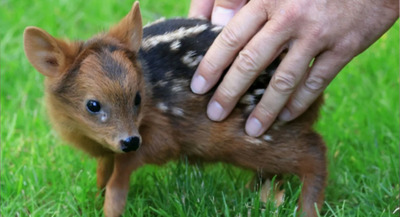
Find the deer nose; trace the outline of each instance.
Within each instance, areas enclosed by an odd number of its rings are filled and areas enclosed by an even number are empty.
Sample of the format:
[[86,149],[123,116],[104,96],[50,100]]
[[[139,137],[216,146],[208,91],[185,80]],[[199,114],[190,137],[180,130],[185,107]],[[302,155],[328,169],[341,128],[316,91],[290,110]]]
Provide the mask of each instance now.
[[126,152],[135,151],[140,147],[140,142],[141,144],[140,138],[136,136],[132,136],[134,137],[129,137],[123,140],[120,140],[120,143],[122,151]]

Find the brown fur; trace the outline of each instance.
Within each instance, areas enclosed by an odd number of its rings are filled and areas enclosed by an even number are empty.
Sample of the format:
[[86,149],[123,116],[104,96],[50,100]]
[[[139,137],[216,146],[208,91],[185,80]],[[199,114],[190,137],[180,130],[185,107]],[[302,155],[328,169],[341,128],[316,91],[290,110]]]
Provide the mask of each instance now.
[[[258,172],[261,177],[267,178],[272,174],[297,174],[303,182],[300,204],[303,211],[307,216],[315,216],[314,203],[321,209],[326,177],[325,146],[321,137],[311,129],[317,117],[319,108],[322,102],[322,96],[300,117],[289,123],[276,123],[266,132],[272,139],[268,141],[246,135],[243,129],[245,120],[242,109],[236,108],[224,122],[212,122],[205,116],[205,108],[211,95],[201,97],[192,94],[187,86],[187,96],[183,109],[184,118],[160,111],[152,97],[152,88],[143,79],[140,63],[135,60],[142,38],[142,26],[138,3],[135,3],[130,13],[107,33],[99,35],[87,42],[67,42],[54,38],[44,31],[35,27],[30,27],[25,30],[24,37],[25,51],[29,60],[36,69],[46,76],[46,98],[49,115],[55,128],[63,138],[98,159],[97,184],[100,189],[106,187],[104,210],[106,216],[118,216],[122,214],[126,202],[130,175],[137,168],[145,164],[162,164],[170,160],[178,159],[182,155],[186,155],[190,159],[210,162],[221,161],[229,163]],[[121,152],[120,141],[127,136],[139,136],[143,144],[137,151],[126,153]],[[85,102],[89,99],[95,99],[102,103],[107,116],[91,115],[85,108]],[[139,90],[142,96],[142,102],[139,107],[133,108],[135,96]],[[117,68],[126,71],[123,77],[112,70]]]

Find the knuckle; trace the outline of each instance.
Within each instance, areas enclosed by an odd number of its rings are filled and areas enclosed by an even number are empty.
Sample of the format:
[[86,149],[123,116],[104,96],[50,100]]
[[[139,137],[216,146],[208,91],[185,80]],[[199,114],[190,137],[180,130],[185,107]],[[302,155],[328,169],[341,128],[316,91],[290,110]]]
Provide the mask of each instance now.
[[218,93],[216,95],[216,99],[224,104],[227,104],[237,99],[238,97],[238,92],[231,88],[227,88],[227,87],[221,85],[218,90]]
[[305,37],[310,39],[310,43],[316,44],[320,44],[320,42],[321,42],[327,41],[331,36],[328,32],[329,29],[325,26],[321,24],[313,24],[306,32],[307,36],[305,36]]
[[295,4],[293,5],[287,9],[286,10],[285,15],[287,15],[283,17],[286,17],[286,21],[288,21],[292,22],[298,20],[298,19],[301,15],[302,8],[298,6]]
[[348,36],[340,39],[334,46],[332,50],[333,54],[337,56],[341,56],[343,59],[347,61],[348,60],[355,56],[355,54],[361,52],[360,47],[361,47],[360,42],[360,40],[356,37]]
[[303,9],[299,6],[295,4],[293,4],[289,7],[286,7],[283,9],[279,11],[279,12],[281,16],[279,16],[279,23],[284,26],[292,26],[300,19],[301,19]]
[[240,52],[238,56],[238,67],[239,71],[244,72],[250,72],[257,71],[258,67],[258,65],[255,59],[256,56],[254,52],[246,49]]
[[306,90],[312,93],[318,93],[323,90],[326,85],[327,82],[326,79],[320,76],[315,75],[311,75],[311,76],[307,78],[304,84]]
[[[218,71],[220,71],[220,70],[216,63],[211,59],[207,58],[203,58],[201,64],[199,66],[199,71],[201,72],[205,72],[206,74],[205,78],[208,74],[213,74]],[[204,76],[204,73],[203,74]]]
[[254,110],[253,114],[256,118],[262,122],[264,121],[268,122],[275,119],[277,115],[278,114],[274,112],[269,109],[267,105],[260,103]]
[[298,112],[296,111],[301,111],[306,110],[304,109],[308,106],[305,103],[297,98],[293,98],[295,99],[292,99],[290,103],[287,106],[287,107],[291,112],[292,113],[296,114]]
[[293,92],[296,86],[296,77],[294,73],[289,71],[284,72],[278,73],[274,76],[274,80],[271,83],[271,87],[276,91],[279,93],[284,94],[288,94],[292,92]]
[[223,30],[220,35],[220,39],[224,46],[227,47],[231,48],[236,47],[238,46],[240,42],[239,38],[237,34],[232,27],[228,26],[226,26]]

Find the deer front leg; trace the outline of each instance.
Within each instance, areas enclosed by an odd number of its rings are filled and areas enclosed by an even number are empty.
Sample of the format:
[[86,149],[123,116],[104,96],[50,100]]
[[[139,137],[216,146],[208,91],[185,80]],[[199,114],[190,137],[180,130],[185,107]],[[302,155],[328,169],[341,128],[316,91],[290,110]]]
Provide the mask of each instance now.
[[100,157],[96,160],[98,161],[97,168],[97,186],[100,191],[105,188],[112,174],[114,166],[114,155],[107,155],[105,156]]
[[[283,184],[282,180],[277,180],[274,184],[273,188],[271,187],[272,179],[269,179],[269,178],[265,180],[261,188],[260,197],[261,201],[265,203],[267,203],[267,202],[270,197],[271,193],[273,193],[274,197],[274,201],[276,206],[280,206],[284,201],[284,193],[285,193],[284,189],[280,190],[280,186]],[[272,190],[274,192],[271,192],[271,188]]]
[[117,217],[122,215],[126,203],[127,195],[129,190],[130,176],[133,171],[143,164],[135,157],[135,153],[129,153],[127,154],[119,154],[115,155],[114,162],[114,168],[110,179],[107,184],[106,189],[104,207],[104,213],[106,217]]
[[273,180],[275,175],[270,173],[265,172],[261,170],[257,171],[253,178],[250,182],[246,184],[246,187],[252,190],[260,190],[260,200],[266,204],[268,200],[271,194],[271,193],[274,193],[274,199],[276,206],[280,206],[283,202],[284,196],[284,190],[279,190],[281,185],[283,184],[281,175],[276,177],[274,186],[275,185],[272,192],[271,191],[271,180]]

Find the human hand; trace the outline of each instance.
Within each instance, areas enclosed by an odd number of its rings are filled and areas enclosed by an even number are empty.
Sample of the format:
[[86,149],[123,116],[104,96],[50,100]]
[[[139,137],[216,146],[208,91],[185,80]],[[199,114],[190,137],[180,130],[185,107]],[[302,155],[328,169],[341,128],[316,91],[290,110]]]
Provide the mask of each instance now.
[[189,17],[203,17],[209,19],[213,24],[225,26],[232,18],[249,0],[223,0],[225,1],[217,0],[192,0],[189,12]]
[[[237,0],[233,1],[225,0],[192,0],[190,16],[204,16],[223,23],[231,15],[232,19],[227,24],[208,51],[201,62],[192,80],[191,87],[194,93],[202,94],[207,92],[216,84],[225,68],[232,64],[224,78],[211,99],[207,109],[208,117],[215,121],[220,121],[226,118],[232,110],[239,99],[246,91],[262,70],[266,68],[280,53],[283,49],[288,48],[288,52],[277,69],[261,100],[250,115],[246,123],[245,130],[249,136],[259,136],[268,129],[277,117],[284,121],[290,121],[302,114],[322,92],[344,66],[353,58],[372,44],[393,25],[399,16],[399,2],[395,0],[360,0],[342,1],[282,0],[278,1],[266,0],[253,0],[242,6],[246,1]],[[218,10],[226,13],[222,20],[214,16]]]

